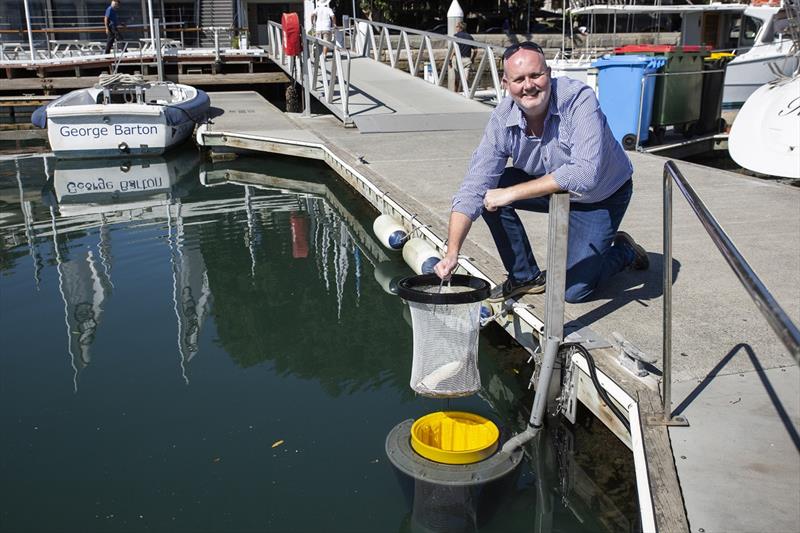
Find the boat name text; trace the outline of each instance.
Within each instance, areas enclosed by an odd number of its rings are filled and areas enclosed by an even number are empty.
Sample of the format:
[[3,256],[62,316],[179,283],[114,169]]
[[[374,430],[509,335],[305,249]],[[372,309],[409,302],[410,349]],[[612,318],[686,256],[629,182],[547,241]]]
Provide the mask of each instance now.
[[153,135],[158,133],[158,126],[154,125],[122,125],[116,124],[112,126],[79,127],[69,126],[61,126],[59,130],[62,137],[91,137],[97,139],[111,134],[116,135]]
[[152,177],[126,180],[118,182],[100,178],[90,181],[69,181],[66,185],[67,192],[71,194],[77,194],[91,192],[102,192],[116,190],[123,192],[131,191],[156,189],[164,187],[164,181],[162,177]]
[[800,116],[800,96],[787,103],[786,108],[779,111],[777,116],[788,116],[793,113],[797,112],[797,115]]

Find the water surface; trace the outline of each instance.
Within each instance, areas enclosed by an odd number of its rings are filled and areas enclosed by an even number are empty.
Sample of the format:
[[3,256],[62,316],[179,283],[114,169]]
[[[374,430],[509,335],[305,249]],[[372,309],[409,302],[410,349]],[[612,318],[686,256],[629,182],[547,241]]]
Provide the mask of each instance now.
[[[379,247],[369,229],[376,213],[323,166],[276,158],[245,158],[223,167],[202,165],[191,148],[160,159],[69,163],[38,156],[0,160],[0,425],[0,531],[412,531],[411,507],[384,452],[384,438],[396,423],[447,407],[472,411],[490,418],[508,432],[523,429],[531,399],[525,388],[530,372],[525,353],[496,331],[481,336],[482,394],[448,402],[416,397],[409,387],[412,339],[407,306],[378,283],[406,271],[398,257]],[[526,460],[510,497],[480,529],[487,531],[629,531],[639,529],[630,453],[584,412],[576,426],[560,425],[546,442],[547,454]]]

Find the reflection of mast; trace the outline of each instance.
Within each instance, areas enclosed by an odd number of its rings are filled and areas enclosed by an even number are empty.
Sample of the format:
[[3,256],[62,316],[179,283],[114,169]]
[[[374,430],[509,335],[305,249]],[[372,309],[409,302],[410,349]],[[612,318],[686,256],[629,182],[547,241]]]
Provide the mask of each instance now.
[[348,274],[349,266],[348,248],[349,240],[349,235],[346,226],[338,219],[339,233],[339,241],[335,248],[336,253],[335,264],[335,271],[337,295],[337,318],[341,319],[341,310],[345,283]]
[[[34,269],[34,278],[36,290],[39,291],[40,278],[40,274],[42,267],[42,262],[35,245],[35,235],[32,227],[33,217],[32,202],[24,200],[24,196],[21,175],[21,171],[18,158],[15,158],[16,177],[18,184],[21,210],[24,218],[25,234],[30,256],[32,260]],[[46,165],[46,159],[44,159],[45,163],[45,172],[47,172]]]
[[245,206],[247,222],[247,227],[246,240],[251,259],[251,280],[255,278],[255,269],[256,265],[254,241],[255,240],[254,231],[253,214],[251,202],[251,186],[244,186],[245,192]]
[[[176,230],[175,238],[173,242],[172,223],[172,203],[167,203],[168,239],[171,251],[170,256],[171,267],[173,276],[173,306],[177,321],[177,339],[179,354],[179,363],[183,380],[188,386],[189,382],[185,367],[186,357],[184,353],[182,338],[183,332],[183,322],[179,311],[178,300],[178,281],[177,262],[176,255],[181,255],[181,249],[177,242],[181,237],[182,228],[179,221]],[[177,220],[181,220],[180,210],[181,208],[181,203],[177,202]]]
[[100,257],[100,262],[104,270],[105,276],[108,280],[109,284],[113,287],[113,283],[111,280],[111,250],[109,234],[110,231],[107,224],[107,218],[105,213],[101,213],[101,224],[99,230],[99,240],[98,249]]
[[67,328],[68,348],[73,375],[73,384],[75,393],[78,387],[78,366],[82,368],[91,363],[90,347],[94,341],[106,294],[110,286],[108,279],[97,269],[94,254],[88,249],[85,261],[77,260],[64,260],[58,244],[55,208],[50,207],[51,222],[59,283],[59,291],[64,302],[65,324]]
[[173,306],[177,321],[177,338],[181,371],[184,381],[188,386],[189,382],[185,364],[192,360],[199,350],[198,341],[201,328],[210,307],[211,293],[206,269],[200,250],[195,247],[184,248],[185,236],[181,202],[176,201],[175,228],[173,234],[173,223],[172,204],[167,204],[168,238],[171,250],[170,259],[173,277]]

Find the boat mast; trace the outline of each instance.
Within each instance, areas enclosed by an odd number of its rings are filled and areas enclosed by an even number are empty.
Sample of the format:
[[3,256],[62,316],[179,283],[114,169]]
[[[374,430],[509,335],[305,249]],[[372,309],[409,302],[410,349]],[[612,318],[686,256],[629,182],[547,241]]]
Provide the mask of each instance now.
[[29,0],[24,0],[24,5],[28,38],[30,50],[31,59],[32,63],[36,62],[35,54],[35,50],[33,42],[31,23],[30,19]]

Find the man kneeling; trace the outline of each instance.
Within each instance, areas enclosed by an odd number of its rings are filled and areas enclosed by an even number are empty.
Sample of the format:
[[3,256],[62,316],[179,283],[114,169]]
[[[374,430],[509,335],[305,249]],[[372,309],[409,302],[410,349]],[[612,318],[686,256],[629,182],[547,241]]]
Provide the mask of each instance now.
[[[650,264],[646,252],[626,233],[617,231],[632,196],[632,166],[625,152],[613,136],[593,91],[583,83],[567,78],[552,79],[541,47],[530,41],[508,47],[504,54],[504,82],[509,94],[492,113],[479,145],[473,154],[467,174],[453,201],[449,224],[447,253],[434,269],[440,277],[447,278],[457,267],[458,255],[473,222],[481,214],[488,225],[508,275],[507,280],[493,290],[489,301],[502,301],[511,297],[545,292],[545,274],[538,266],[517,209],[548,212],[550,194],[566,190],[570,195],[569,238],[567,251],[566,300],[571,303],[585,300],[607,279],[626,268],[647,269]],[[511,157],[512,167],[505,167]]]

